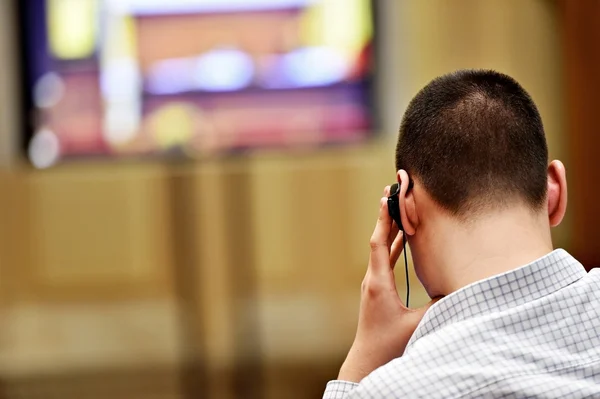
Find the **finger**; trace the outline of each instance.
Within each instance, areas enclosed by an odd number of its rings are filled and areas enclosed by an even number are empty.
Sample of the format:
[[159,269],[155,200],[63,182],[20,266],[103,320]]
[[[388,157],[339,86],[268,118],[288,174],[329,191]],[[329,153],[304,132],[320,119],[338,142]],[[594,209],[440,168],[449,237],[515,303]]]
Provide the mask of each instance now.
[[384,195],[385,197],[389,197],[390,193],[391,186],[386,186],[384,189]]
[[402,253],[404,247],[403,246],[404,234],[403,232],[399,232],[391,245],[390,256],[390,265],[393,271],[397,262]]
[[383,197],[380,201],[380,207],[378,219],[373,233],[370,240],[371,253],[370,256],[369,268],[375,273],[388,272],[390,267],[390,248],[388,244],[388,238],[390,233],[392,221],[388,213],[387,202],[387,198]]

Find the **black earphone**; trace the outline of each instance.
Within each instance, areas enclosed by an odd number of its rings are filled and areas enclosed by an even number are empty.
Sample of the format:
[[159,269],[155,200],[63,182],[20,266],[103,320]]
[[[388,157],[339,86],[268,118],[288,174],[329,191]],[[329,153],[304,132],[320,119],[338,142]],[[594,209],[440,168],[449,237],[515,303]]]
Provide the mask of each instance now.
[[390,195],[388,198],[388,212],[390,216],[396,223],[399,228],[399,230],[404,231],[403,226],[401,220],[399,204],[399,199],[400,185],[397,183],[393,183],[390,188]]
[[[390,216],[397,225],[399,229],[404,234],[404,230],[401,219],[400,210],[399,198],[400,186],[398,183],[393,183],[390,188],[390,194],[388,197],[388,212]],[[409,278],[407,257],[406,250],[406,234],[403,238],[403,250],[405,265],[406,282],[407,288],[406,306],[409,307],[409,297],[410,293]],[[412,186],[412,180],[409,184],[409,190]]]

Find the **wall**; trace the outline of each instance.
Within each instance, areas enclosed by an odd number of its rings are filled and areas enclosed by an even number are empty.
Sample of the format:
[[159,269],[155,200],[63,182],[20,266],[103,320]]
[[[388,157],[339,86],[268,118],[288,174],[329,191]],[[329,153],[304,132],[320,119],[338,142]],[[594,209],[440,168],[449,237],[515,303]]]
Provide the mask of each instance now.
[[[244,397],[318,397],[322,382],[333,377],[353,337],[360,284],[367,256],[367,242],[373,228],[382,187],[394,179],[393,142],[402,111],[413,94],[433,77],[460,67],[494,68],[513,75],[532,93],[544,118],[552,156],[565,158],[560,61],[554,1],[474,0],[397,1],[387,0],[389,25],[384,52],[387,124],[385,137],[365,147],[289,153],[258,153],[248,157],[207,160],[198,164],[118,163],[73,163],[42,172],[20,167],[0,173],[0,324],[0,377],[17,380],[59,371],[150,368],[189,372],[193,375],[167,384],[165,398],[183,388],[200,393],[209,388],[218,398],[232,397],[247,388]],[[0,112],[1,135],[15,130],[12,112]],[[569,246],[569,220],[555,235],[558,246]],[[2,109],[11,109],[11,95],[2,87]],[[421,288],[412,297],[415,306],[428,300]],[[401,297],[404,289],[403,276],[397,277]]]

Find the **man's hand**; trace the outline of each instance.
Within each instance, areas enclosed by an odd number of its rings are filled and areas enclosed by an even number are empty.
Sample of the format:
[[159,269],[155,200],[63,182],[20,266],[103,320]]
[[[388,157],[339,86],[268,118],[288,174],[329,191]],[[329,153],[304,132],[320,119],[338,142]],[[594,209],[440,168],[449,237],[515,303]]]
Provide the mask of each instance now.
[[397,292],[394,277],[394,267],[403,249],[403,235],[392,221],[387,210],[387,195],[389,195],[389,186],[385,190],[386,197],[381,199],[378,221],[370,241],[371,250],[368,268],[361,287],[361,299],[358,326],[354,342],[340,371],[338,379],[353,382],[358,382],[377,368],[402,355],[409,340],[426,311],[436,301],[433,300],[423,308],[417,309],[410,309],[404,306]]

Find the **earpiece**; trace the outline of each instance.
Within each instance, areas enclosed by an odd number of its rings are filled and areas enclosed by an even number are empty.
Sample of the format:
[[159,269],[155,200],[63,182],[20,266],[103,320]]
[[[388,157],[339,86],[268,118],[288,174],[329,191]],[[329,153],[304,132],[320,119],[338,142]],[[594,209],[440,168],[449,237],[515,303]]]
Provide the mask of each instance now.
[[388,198],[388,212],[390,216],[396,223],[399,228],[402,232],[404,230],[402,225],[400,213],[399,200],[399,195],[400,187],[398,183],[393,183],[390,188],[390,195]]
[[[399,199],[400,185],[397,183],[395,183],[390,186],[390,194],[388,197],[388,212],[390,216],[394,221],[397,225],[400,231],[404,231],[401,219],[400,212]],[[405,266],[406,278],[407,289],[406,306],[409,307],[409,301],[410,291],[409,278],[407,257],[406,250],[406,235],[403,238],[403,250]],[[410,185],[409,183],[409,188],[412,187],[412,181]]]

